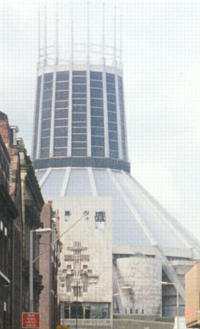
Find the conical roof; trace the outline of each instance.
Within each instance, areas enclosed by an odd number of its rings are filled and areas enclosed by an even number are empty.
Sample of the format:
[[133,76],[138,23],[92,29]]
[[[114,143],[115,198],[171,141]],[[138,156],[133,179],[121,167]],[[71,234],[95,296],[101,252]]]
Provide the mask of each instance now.
[[142,187],[131,175],[122,171],[108,169],[86,168],[69,168],[53,168],[38,170],[37,174],[43,194],[45,198],[54,200],[60,197],[80,197],[95,196],[111,198],[113,206],[113,250],[117,253],[134,248],[147,253],[152,253],[156,245],[162,249],[163,253],[168,256],[191,258],[195,257],[195,249],[197,253],[199,249],[199,243],[182,227],[178,221],[174,218],[146,191]]

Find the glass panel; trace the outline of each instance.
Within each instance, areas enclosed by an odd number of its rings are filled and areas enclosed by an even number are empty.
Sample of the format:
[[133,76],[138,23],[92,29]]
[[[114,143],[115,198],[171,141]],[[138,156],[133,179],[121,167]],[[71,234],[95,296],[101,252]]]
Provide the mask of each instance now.
[[53,80],[53,73],[45,73],[44,76],[44,82],[46,82],[52,80]]
[[65,81],[69,79],[69,72],[67,71],[59,71],[61,72],[57,72],[56,75],[56,80],[59,81]]
[[102,72],[98,72],[92,71],[90,73],[90,79],[93,80],[102,80]]

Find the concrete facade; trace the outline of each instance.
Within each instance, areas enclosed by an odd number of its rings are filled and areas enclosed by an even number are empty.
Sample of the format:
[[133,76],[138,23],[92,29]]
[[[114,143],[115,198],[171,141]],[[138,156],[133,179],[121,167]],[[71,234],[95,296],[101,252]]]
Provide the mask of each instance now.
[[73,309],[69,306],[75,301],[81,303],[82,310],[80,312],[79,317],[84,318],[105,318],[109,319],[112,315],[112,227],[111,223],[112,213],[111,203],[107,200],[100,198],[90,197],[92,198],[74,199],[66,199],[54,200],[54,207],[59,209],[60,223],[59,228],[62,246],[62,251],[60,257],[61,265],[59,270],[58,283],[58,290],[61,307],[61,319],[75,317]]
[[116,260],[119,278],[119,282],[121,278],[121,296],[125,314],[134,314],[157,315],[161,316],[162,310],[162,304],[161,291],[162,287],[161,283],[162,279],[162,265],[160,261],[155,257],[148,257],[140,255],[136,256],[119,258]]

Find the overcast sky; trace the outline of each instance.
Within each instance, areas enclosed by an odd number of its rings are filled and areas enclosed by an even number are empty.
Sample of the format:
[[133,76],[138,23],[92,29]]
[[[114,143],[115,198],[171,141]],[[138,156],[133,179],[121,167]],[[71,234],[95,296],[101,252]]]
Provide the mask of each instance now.
[[[200,109],[200,0],[118,0],[123,23],[123,52],[125,97],[128,134],[129,154],[132,167],[132,175],[169,210],[195,234],[200,236]],[[0,108],[9,115],[10,123],[18,125],[28,150],[31,150],[32,125],[34,106],[37,51],[37,12],[38,0],[0,0],[0,7]],[[82,15],[81,7],[76,13],[77,17]],[[101,0],[90,0],[94,3],[99,4]],[[69,1],[62,0],[68,7]],[[111,5],[111,0],[105,2]],[[93,25],[90,30],[95,30]]]

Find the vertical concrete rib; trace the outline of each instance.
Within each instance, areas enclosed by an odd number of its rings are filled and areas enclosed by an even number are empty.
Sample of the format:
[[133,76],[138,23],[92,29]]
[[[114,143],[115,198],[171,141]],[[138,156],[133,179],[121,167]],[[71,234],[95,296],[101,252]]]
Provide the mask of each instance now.
[[54,71],[53,76],[53,80],[52,93],[52,97],[51,114],[51,118],[50,135],[50,149],[49,156],[52,157],[53,157],[54,153],[54,126],[55,110],[55,104],[56,88],[56,71]]
[[64,197],[66,192],[70,176],[71,172],[71,167],[67,167],[69,168],[66,168],[64,177],[61,191],[60,196],[60,197]]
[[98,192],[97,191],[95,179],[93,171],[94,170],[90,167],[87,168],[88,174],[88,175],[91,187],[92,193],[93,196],[96,197],[98,196]]
[[44,184],[46,180],[50,174],[52,170],[52,168],[48,168],[45,173],[42,177],[40,181],[39,182],[40,187],[41,189]]

